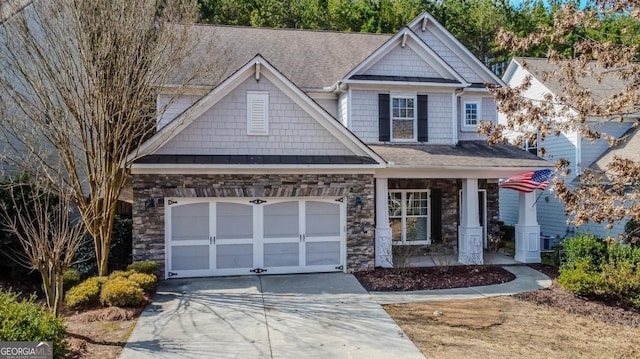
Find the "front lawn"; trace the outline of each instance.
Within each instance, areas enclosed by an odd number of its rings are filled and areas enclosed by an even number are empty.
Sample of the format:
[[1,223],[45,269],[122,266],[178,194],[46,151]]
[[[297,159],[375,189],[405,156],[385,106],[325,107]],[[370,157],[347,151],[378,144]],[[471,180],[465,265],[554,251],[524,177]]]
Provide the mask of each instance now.
[[611,303],[602,303],[585,300],[558,286],[555,281],[551,288],[512,296],[472,300],[405,304],[384,306],[387,311],[428,358],[636,358],[640,357],[640,312],[615,306]]

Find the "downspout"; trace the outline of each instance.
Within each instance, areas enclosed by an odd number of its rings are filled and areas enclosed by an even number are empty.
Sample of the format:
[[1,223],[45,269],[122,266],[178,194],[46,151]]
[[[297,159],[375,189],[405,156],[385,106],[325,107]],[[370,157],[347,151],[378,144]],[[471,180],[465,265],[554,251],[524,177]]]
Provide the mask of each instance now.
[[463,94],[465,88],[457,88],[452,95],[452,123],[453,141],[454,145],[458,145],[458,101],[459,97]]

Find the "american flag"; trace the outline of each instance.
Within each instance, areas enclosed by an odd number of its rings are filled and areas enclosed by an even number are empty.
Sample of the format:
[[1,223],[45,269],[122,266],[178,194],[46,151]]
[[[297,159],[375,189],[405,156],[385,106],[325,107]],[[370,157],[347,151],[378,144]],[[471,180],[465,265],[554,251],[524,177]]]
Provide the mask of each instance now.
[[532,171],[516,175],[508,179],[498,186],[501,188],[507,188],[526,193],[534,191],[536,189],[544,190],[549,184],[548,180],[553,175],[553,171],[549,169],[544,169],[542,170]]

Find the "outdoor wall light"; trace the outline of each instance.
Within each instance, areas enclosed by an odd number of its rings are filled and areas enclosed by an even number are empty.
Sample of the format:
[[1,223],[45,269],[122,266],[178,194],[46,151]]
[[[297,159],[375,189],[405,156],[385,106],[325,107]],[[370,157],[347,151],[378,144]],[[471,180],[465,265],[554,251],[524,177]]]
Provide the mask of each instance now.
[[155,207],[155,203],[153,198],[149,198],[145,200],[145,209],[153,208]]
[[354,200],[355,207],[356,206],[362,206],[362,198],[360,196],[356,196]]

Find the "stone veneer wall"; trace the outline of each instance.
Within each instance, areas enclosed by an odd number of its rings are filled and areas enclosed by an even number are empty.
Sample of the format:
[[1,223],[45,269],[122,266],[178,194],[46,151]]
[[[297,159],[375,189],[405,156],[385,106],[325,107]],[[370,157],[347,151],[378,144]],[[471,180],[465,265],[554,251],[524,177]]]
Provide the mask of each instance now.
[[[325,174],[285,175],[177,175],[137,174],[133,177],[133,261],[151,260],[158,261],[160,277],[164,277],[165,265],[164,197],[205,197],[209,198],[240,197],[300,197],[323,196],[346,197],[347,225],[347,271],[351,272],[374,269],[374,250],[375,208],[373,175]],[[146,208],[145,200],[154,198],[155,207]],[[358,209],[354,204],[356,196],[362,197],[362,205]]]
[[[458,235],[459,213],[459,191],[462,187],[461,180],[457,179],[389,179],[389,189],[440,189],[442,192],[442,226],[443,238],[448,241],[457,242]],[[490,183],[482,179],[478,181],[479,189],[487,189],[487,218],[488,222],[487,235],[497,233],[499,229],[498,222],[499,217],[498,184]]]

